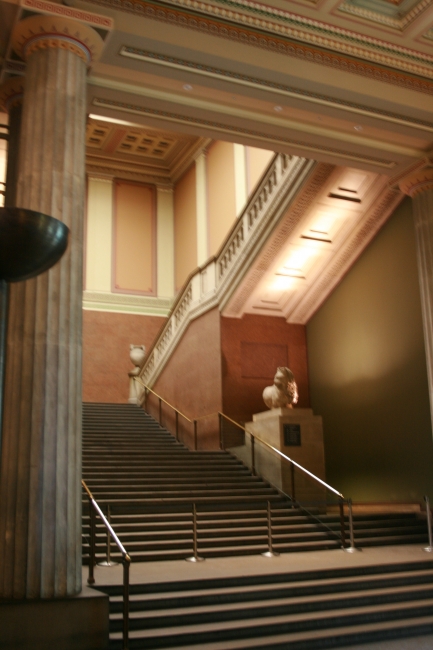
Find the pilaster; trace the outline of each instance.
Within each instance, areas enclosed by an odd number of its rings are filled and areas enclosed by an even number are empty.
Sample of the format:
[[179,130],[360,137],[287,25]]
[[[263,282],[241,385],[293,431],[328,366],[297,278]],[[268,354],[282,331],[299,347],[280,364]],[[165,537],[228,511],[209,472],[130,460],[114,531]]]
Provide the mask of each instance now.
[[195,160],[196,168],[196,207],[197,229],[197,264],[201,266],[208,258],[208,220],[207,197],[207,184],[206,161],[206,151],[201,151]]
[[413,212],[416,238],[418,271],[420,290],[427,369],[429,386],[430,406],[433,427],[433,166],[428,166],[409,175],[400,181],[400,189],[412,198]]
[[175,292],[174,279],[174,193],[173,188],[167,187],[157,186],[157,289],[158,297],[173,297]]

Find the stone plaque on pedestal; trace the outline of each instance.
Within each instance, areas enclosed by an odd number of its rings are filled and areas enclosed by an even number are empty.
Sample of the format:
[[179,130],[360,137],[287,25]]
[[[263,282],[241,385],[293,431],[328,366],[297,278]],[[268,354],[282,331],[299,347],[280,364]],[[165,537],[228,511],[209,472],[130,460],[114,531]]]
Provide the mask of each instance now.
[[246,424],[246,429],[256,437],[255,450],[255,463],[257,472],[278,488],[290,496],[294,495],[295,499],[301,503],[317,503],[322,502],[326,499],[325,489],[316,481],[297,468],[292,469],[292,465],[259,441],[262,440],[283,453],[297,463],[319,478],[325,481],[325,463],[322,418],[314,415],[311,409],[297,408],[277,408],[253,415],[253,421]]

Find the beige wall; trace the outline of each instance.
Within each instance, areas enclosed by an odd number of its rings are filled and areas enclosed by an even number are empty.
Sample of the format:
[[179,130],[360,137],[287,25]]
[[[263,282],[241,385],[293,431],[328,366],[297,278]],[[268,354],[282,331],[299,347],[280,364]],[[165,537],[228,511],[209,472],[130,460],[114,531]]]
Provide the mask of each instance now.
[[115,181],[115,211],[114,290],[129,292],[135,292],[151,294],[156,293],[155,270],[156,261],[155,248],[155,220],[156,216],[155,203],[155,188],[123,181]]
[[233,143],[219,141],[213,143],[207,153],[207,174],[209,241],[209,256],[214,255],[218,250],[234,222],[236,215],[235,163]]
[[249,196],[254,189],[272,158],[275,154],[271,151],[252,147],[246,147],[246,156],[247,184],[248,194]]
[[409,501],[421,499],[424,494],[433,495],[433,450],[415,249],[414,231],[410,200],[406,200],[399,208],[328,300],[308,324],[307,331],[311,400],[315,413],[323,416],[324,424],[327,479],[347,496],[359,500],[390,500]]
[[174,215],[175,223],[174,227],[175,237],[175,287],[177,291],[180,288],[190,272],[194,270],[197,266],[197,242],[196,219],[196,191],[195,164],[189,168],[189,169],[176,185],[174,191]]

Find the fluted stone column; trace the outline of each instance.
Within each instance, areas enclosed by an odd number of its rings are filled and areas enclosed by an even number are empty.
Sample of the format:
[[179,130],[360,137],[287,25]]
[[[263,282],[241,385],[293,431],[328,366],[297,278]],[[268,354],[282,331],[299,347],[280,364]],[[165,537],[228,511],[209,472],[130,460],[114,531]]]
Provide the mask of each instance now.
[[[0,108],[9,115],[8,134],[8,152],[6,178],[6,187],[4,203],[5,207],[16,207],[16,194],[18,167],[19,142],[24,86],[24,77],[14,77],[6,81],[0,88]],[[6,281],[0,279],[0,451],[1,449],[1,429],[3,416],[4,359],[8,295],[8,286]]]
[[433,428],[433,167],[428,166],[423,169],[408,176],[400,182],[400,189],[406,194],[412,197],[413,212],[416,237],[418,270],[420,289],[427,368],[429,386],[430,406]]
[[18,23],[14,35],[13,48],[27,63],[21,132],[19,166],[16,202],[18,206],[46,213],[65,222],[71,230],[69,248],[58,265],[34,279],[10,285],[3,436],[0,483],[0,598],[53,598],[78,594],[81,588],[81,361],[82,253],[83,210],[85,169],[85,113],[86,69],[92,57],[102,46],[102,40],[90,26],[58,17],[34,16]]

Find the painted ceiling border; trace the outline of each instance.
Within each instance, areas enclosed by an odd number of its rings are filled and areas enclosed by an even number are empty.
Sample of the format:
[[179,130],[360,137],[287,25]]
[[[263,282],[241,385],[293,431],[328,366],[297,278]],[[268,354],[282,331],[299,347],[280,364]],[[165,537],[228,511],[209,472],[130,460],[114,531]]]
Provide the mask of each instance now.
[[[384,55],[379,56],[384,59],[381,65],[366,61],[360,61],[355,58],[359,54],[354,46],[343,44],[350,53],[350,57],[335,53],[324,45],[305,45],[285,37],[272,34],[272,37],[261,30],[243,26],[240,28],[234,24],[196,15],[174,8],[152,3],[153,0],[89,0],[90,3],[104,6],[189,29],[249,45],[323,65],[403,87],[428,94],[433,94],[433,82],[428,78],[433,76],[433,66],[425,64],[425,74],[420,75],[409,70],[401,71],[396,60],[392,60]],[[411,68],[413,64],[402,61],[401,66]],[[316,37],[316,41],[320,42],[320,37]]]
[[183,123],[192,124],[226,133],[235,134],[242,134],[254,137],[255,139],[264,141],[268,144],[295,146],[312,153],[323,153],[332,154],[352,162],[361,162],[376,165],[385,169],[393,169],[397,164],[392,160],[354,154],[350,154],[346,151],[329,147],[323,147],[315,146],[305,142],[279,136],[275,136],[262,132],[244,128],[236,127],[226,124],[213,121],[146,107],[100,97],[94,97],[92,101],[92,105],[104,108],[109,108],[116,109],[133,114],[150,116],[176,123]]
[[337,98],[270,81],[223,69],[197,63],[129,46],[123,45],[118,53],[122,56],[128,56],[151,63],[177,69],[191,71],[201,76],[217,78],[244,86],[248,86],[266,90],[270,90],[282,95],[309,102],[343,110],[359,115],[371,117],[393,123],[430,132],[433,132],[433,122],[413,118],[380,109],[342,100]]

